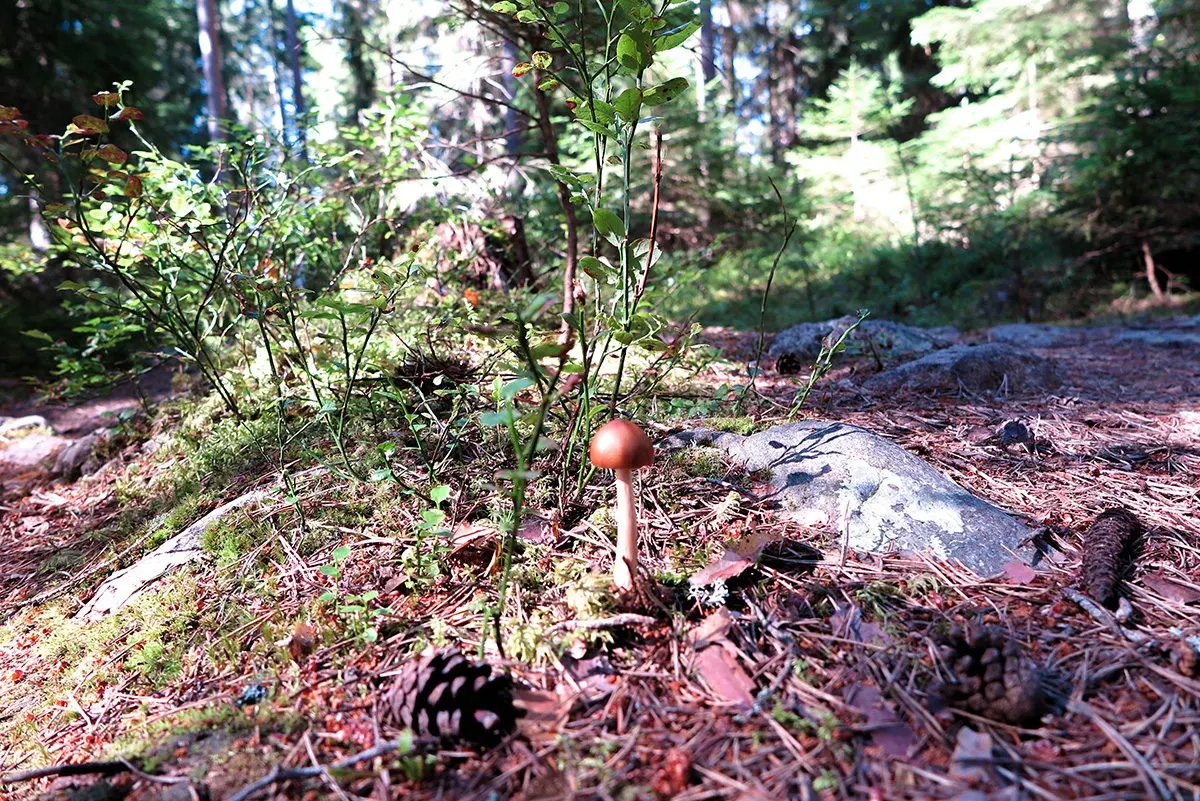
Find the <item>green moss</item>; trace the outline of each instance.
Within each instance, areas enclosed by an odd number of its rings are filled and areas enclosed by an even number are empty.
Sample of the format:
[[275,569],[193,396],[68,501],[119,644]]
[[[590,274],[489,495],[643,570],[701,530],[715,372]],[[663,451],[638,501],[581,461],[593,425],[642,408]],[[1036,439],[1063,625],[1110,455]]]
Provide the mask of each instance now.
[[753,418],[746,416],[739,417],[711,417],[704,420],[704,427],[730,433],[740,434],[744,436],[752,434],[759,428],[759,424]]
[[724,461],[722,452],[716,448],[706,447],[683,448],[672,456],[672,460],[687,476],[699,478],[719,478],[724,476],[728,473],[728,469]]

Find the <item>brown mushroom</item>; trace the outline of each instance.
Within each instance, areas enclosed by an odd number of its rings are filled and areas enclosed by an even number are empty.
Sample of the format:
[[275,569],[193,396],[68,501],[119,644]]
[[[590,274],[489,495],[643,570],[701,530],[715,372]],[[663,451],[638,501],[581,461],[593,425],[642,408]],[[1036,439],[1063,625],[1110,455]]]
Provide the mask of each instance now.
[[592,463],[598,468],[614,470],[617,490],[616,516],[618,532],[616,557],[613,570],[614,582],[619,589],[631,589],[637,570],[637,520],[633,494],[632,471],[652,464],[654,455],[652,442],[635,423],[619,419],[611,421],[600,428],[591,439],[589,455]]

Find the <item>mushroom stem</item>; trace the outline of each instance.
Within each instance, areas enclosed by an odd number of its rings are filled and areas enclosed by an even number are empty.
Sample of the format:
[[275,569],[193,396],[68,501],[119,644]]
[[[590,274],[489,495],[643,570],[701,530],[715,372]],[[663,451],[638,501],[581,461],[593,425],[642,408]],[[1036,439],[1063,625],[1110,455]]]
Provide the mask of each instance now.
[[627,468],[614,470],[617,493],[616,513],[617,527],[617,537],[616,556],[613,569],[614,584],[620,589],[631,589],[637,570],[637,516],[634,502],[632,470]]

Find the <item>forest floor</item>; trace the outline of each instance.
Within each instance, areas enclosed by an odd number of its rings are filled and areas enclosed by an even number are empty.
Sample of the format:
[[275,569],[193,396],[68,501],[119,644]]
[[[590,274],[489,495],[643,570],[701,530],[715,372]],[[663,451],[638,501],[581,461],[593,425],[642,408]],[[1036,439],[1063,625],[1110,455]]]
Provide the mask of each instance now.
[[[855,378],[876,369],[868,360],[845,360],[819,385],[803,414],[861,425],[898,443],[981,497],[1045,529],[1066,555],[1044,568],[985,578],[918,555],[858,553],[839,547],[838,536],[783,521],[757,496],[755,481],[709,455],[676,456],[642,476],[645,563],[655,589],[614,602],[590,568],[606,561],[605,490],[592,487],[569,514],[536,497],[511,589],[516,611],[505,619],[505,658],[489,645],[488,660],[511,671],[528,711],[515,735],[484,753],[413,746],[305,778],[277,774],[255,797],[521,799],[957,799],[1200,799],[1200,639],[1200,350],[1100,342],[1036,349],[1058,361],[1068,379],[1053,395],[995,398],[948,392],[871,397],[855,390]],[[209,557],[174,574],[158,593],[96,624],[72,621],[110,571],[127,565],[198,515],[251,490],[277,486],[277,473],[262,465],[230,468],[209,453],[199,495],[176,478],[188,458],[164,442],[187,431],[195,400],[167,404],[107,446],[116,465],[71,483],[44,480],[0,501],[0,769],[10,773],[99,759],[108,778],[56,775],[0,788],[12,798],[228,798],[275,770],[327,765],[395,739],[382,699],[391,676],[427,643],[478,645],[481,609],[495,585],[497,531],[469,523],[481,510],[455,496],[447,506],[445,564],[415,592],[402,566],[417,516],[377,486],[346,487],[319,470],[302,472],[294,489],[307,515],[303,531],[286,504],[248,513],[204,542]],[[940,669],[935,644],[949,622],[998,624],[1041,667],[1050,702],[1039,724],[1022,729],[938,706],[928,688]],[[1082,533],[1099,512],[1118,505],[1136,513],[1147,530],[1122,590],[1134,612],[1124,623],[1072,599]],[[706,337],[724,351],[679,407],[743,379],[753,336],[714,329]],[[784,419],[798,381],[772,375],[761,377],[750,415],[722,424],[757,430]],[[1034,453],[979,445],[979,434],[1012,417],[1028,421],[1040,445]],[[313,602],[330,584],[328,566],[339,568],[340,593],[378,592],[377,607],[340,615]],[[684,579],[709,564],[724,577],[728,595],[714,606],[688,593]],[[296,625],[307,620],[316,632],[311,648],[298,642]],[[663,420],[664,432],[713,421]],[[349,558],[330,556],[344,542],[353,546]]]

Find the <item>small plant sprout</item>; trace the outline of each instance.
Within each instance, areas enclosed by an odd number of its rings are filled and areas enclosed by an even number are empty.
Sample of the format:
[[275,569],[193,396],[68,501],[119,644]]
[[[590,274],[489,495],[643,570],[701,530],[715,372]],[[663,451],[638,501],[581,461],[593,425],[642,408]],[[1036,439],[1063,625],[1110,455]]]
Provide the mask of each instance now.
[[614,470],[617,492],[616,518],[618,531],[616,557],[613,570],[614,585],[623,590],[632,588],[637,569],[637,516],[633,492],[632,470],[651,465],[653,461],[653,445],[643,431],[636,424],[623,420],[612,420],[598,430],[591,441],[589,456],[595,467]]

